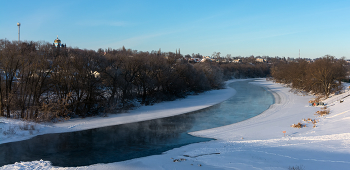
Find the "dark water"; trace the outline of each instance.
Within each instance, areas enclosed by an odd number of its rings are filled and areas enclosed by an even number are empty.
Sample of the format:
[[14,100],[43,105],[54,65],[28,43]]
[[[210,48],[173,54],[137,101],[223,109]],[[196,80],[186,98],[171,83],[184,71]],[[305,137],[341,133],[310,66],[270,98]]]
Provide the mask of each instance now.
[[246,81],[231,83],[230,86],[237,90],[237,94],[231,98],[219,104],[209,108],[194,112],[166,118],[127,124],[74,132],[55,134],[40,135],[28,140],[3,144],[0,145],[0,166],[21,161],[32,161],[41,159],[51,161],[54,166],[78,166],[89,165],[99,163],[108,163],[121,161],[158,154],[168,150],[189,144],[199,142],[208,141],[213,139],[193,137],[187,133],[190,132],[223,126],[245,120],[255,116],[267,109],[274,102],[273,95],[265,90],[261,87],[250,84]]

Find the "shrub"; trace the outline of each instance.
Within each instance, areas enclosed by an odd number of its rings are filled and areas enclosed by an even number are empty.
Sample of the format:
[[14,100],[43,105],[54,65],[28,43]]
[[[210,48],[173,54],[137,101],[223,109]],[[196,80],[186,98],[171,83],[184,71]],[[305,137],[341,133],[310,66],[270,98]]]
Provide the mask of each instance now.
[[315,115],[318,115],[322,117],[322,116],[327,115],[330,113],[329,109],[326,108],[328,107],[324,107],[320,110],[322,111],[317,111]]
[[300,123],[294,124],[292,124],[291,127],[295,128],[299,128],[299,129],[303,127],[306,127],[306,125],[303,125],[303,124],[299,122]]
[[317,127],[316,126],[316,123],[320,120],[313,119],[307,118],[309,119],[304,119],[302,120],[308,123],[313,123],[313,128]]

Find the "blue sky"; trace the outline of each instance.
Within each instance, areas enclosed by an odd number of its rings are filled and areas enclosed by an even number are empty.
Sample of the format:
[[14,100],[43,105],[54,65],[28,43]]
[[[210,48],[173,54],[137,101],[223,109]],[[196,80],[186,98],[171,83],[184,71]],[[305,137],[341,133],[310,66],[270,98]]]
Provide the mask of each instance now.
[[284,57],[299,57],[299,48],[302,58],[316,58],[328,54],[339,58],[344,56],[350,60],[350,1],[324,1],[286,0],[266,1],[260,0],[252,1],[224,0],[214,1],[200,0],[154,1],[150,0],[106,1],[86,0],[32,1],[0,0],[0,39],[17,40],[18,33],[17,22],[21,22],[21,40],[53,42],[57,35],[68,46],[85,49],[112,48],[117,49],[123,46],[140,51],[151,51],[160,49],[165,52],[173,51],[180,48],[182,54],[199,53],[203,55],[211,55],[215,52],[221,52],[222,57],[229,53],[233,56],[267,55],[271,57],[277,56]]

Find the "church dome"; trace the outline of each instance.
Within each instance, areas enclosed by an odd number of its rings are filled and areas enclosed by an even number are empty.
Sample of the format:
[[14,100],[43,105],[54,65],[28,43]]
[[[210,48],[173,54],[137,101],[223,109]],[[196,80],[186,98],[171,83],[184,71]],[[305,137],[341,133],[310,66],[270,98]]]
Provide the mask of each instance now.
[[57,39],[54,40],[54,43],[61,43],[61,41],[58,37],[57,35]]
[[54,41],[54,44],[57,48],[58,46],[61,47],[62,46],[61,41],[58,37],[58,34],[57,37]]

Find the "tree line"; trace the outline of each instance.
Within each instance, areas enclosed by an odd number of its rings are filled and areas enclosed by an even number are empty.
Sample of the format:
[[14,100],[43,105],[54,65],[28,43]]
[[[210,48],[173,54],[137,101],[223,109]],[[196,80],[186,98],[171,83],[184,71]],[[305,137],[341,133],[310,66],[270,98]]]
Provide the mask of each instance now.
[[306,92],[310,92],[315,94],[322,95],[328,97],[331,93],[336,92],[342,89],[342,85],[341,82],[346,78],[347,72],[347,62],[343,59],[337,59],[333,56],[327,55],[323,57],[318,59],[313,62],[308,62],[303,59],[299,59],[294,62],[285,62],[281,61],[275,64],[271,69],[271,75],[274,81],[279,83],[290,84],[292,88],[300,90]]
[[186,95],[200,93],[208,90],[223,88],[225,80],[236,78],[265,77],[270,74],[270,64],[254,62],[254,57],[244,58],[242,63],[221,62],[209,62],[191,63],[179,53],[155,51],[145,52],[122,48],[114,49],[85,50],[67,47],[56,47],[46,42],[12,42],[1,39],[0,44],[0,116],[40,121],[47,121],[79,116],[83,117],[100,114],[117,112],[134,107],[138,102],[142,105],[148,105],[163,101],[186,97]]
[[253,63],[244,62],[242,63],[220,63],[220,69],[221,67],[224,75],[224,80],[228,80],[234,78],[238,79],[245,78],[258,78],[265,77],[270,75],[270,71],[271,65],[270,65],[266,63],[257,63],[259,62]]
[[221,68],[213,63],[190,64],[179,59],[183,56],[175,53],[149,52],[139,52],[124,48],[120,49],[99,50],[97,51],[55,47],[51,44],[43,42],[23,42],[0,40],[0,116],[42,121],[79,116],[83,117],[130,108],[136,102],[146,105],[166,100],[172,100],[183,97],[189,94],[198,93],[223,87],[223,73]]

